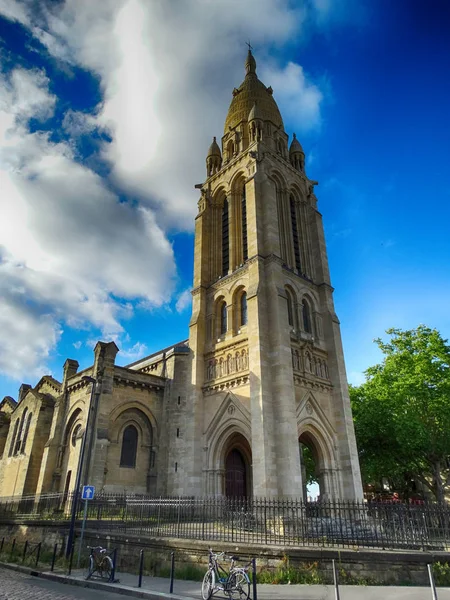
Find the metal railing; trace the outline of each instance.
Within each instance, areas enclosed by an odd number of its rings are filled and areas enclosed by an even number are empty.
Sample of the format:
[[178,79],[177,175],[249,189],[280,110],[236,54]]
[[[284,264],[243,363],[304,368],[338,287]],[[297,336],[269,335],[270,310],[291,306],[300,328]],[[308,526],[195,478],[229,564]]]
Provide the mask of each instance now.
[[[88,503],[87,517],[90,527],[129,534],[196,539],[225,542],[290,546],[373,547],[388,549],[444,549],[450,546],[450,507],[446,505],[424,504],[346,502],[340,501],[315,503],[283,498],[258,498],[190,497],[158,498],[142,495],[102,493]],[[11,519],[40,519],[69,520],[73,495],[48,494],[39,496],[15,498],[0,498],[0,522]],[[81,519],[83,507],[80,502],[77,518]]]

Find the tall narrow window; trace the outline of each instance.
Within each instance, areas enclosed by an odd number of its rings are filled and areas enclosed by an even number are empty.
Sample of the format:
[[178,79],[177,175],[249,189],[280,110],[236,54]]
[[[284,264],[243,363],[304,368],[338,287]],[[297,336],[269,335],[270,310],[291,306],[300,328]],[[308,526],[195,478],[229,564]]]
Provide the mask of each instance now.
[[295,266],[300,272],[301,268],[299,238],[298,227],[296,211],[295,201],[293,196],[290,196],[290,206],[291,218],[293,241],[295,262]]
[[28,409],[26,407],[22,415],[19,428],[16,439],[14,450],[14,455],[16,455],[20,452],[21,446],[21,442],[24,429],[24,425],[27,413],[28,413]]
[[243,261],[245,262],[248,258],[248,253],[247,230],[247,221],[246,198],[246,189],[244,184],[242,192],[241,205],[241,212],[242,220],[241,218],[242,226],[242,241]]
[[304,331],[310,333],[312,333],[312,329],[311,314],[309,306],[306,300],[302,300],[303,318],[303,323]]
[[288,290],[287,293],[287,300],[288,318],[288,322],[290,326],[294,326],[294,311],[293,300],[291,295]]
[[19,423],[19,419],[17,419],[15,423],[13,434],[11,441],[10,448],[8,454],[9,457],[13,455],[14,449],[15,444],[18,431]]
[[21,446],[21,451],[22,455],[25,451],[26,443],[27,443],[27,439],[30,427],[32,417],[32,413],[29,413],[28,416],[26,423],[23,439]]
[[138,441],[138,434],[137,429],[132,425],[128,425],[125,429],[123,433],[122,449],[121,450],[120,466],[123,467],[134,468],[136,465],[137,445]]
[[247,295],[245,291],[241,296],[240,301],[240,325],[243,326],[247,324]]
[[225,198],[222,211],[222,275],[224,276],[228,274],[229,266],[229,206],[228,199]]
[[220,331],[221,335],[225,335],[227,331],[227,307],[226,302],[223,302],[221,306],[220,315]]

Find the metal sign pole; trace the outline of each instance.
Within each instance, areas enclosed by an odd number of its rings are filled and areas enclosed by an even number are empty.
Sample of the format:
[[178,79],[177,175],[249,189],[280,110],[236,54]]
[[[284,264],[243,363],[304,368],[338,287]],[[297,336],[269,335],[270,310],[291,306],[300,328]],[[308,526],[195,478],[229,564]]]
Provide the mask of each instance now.
[[77,563],[77,569],[81,568],[80,567],[80,565],[82,546],[83,540],[87,515],[88,500],[86,499],[84,502],[84,511],[80,539],[78,552]]
[[432,566],[433,565],[429,564],[427,565],[429,577],[431,589],[432,591],[432,599],[434,600],[438,600],[438,598],[435,584],[432,570]]
[[340,600],[340,596],[338,578],[336,566],[335,561],[336,560],[332,559],[333,577],[334,581],[335,593],[335,600]]

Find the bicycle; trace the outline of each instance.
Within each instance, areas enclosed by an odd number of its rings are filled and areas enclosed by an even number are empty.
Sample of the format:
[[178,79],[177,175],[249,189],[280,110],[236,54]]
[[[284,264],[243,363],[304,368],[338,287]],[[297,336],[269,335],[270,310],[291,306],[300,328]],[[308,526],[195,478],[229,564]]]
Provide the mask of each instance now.
[[215,593],[221,591],[231,599],[248,600],[250,597],[250,580],[248,574],[251,562],[242,567],[235,566],[235,562],[239,559],[234,556],[229,557],[231,561],[230,570],[227,572],[218,561],[226,557],[224,552],[217,554],[210,549],[209,552],[209,565],[202,582],[202,596],[203,600],[210,600]]
[[113,562],[111,558],[107,553],[106,549],[100,546],[94,547],[88,546],[86,547],[92,551],[89,557],[89,567],[88,574],[86,579],[89,579],[96,571],[103,580],[105,574],[110,582],[113,574]]

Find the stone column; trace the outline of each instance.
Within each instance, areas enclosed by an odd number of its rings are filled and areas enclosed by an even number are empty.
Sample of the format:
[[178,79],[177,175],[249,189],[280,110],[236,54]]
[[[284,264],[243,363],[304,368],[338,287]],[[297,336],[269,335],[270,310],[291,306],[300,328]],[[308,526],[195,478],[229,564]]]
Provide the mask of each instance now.
[[98,342],[94,350],[94,359],[93,376],[97,381],[91,405],[91,413],[89,429],[86,433],[87,437],[86,443],[85,466],[82,476],[82,485],[91,484],[100,489],[104,486],[108,447],[109,447],[108,430],[109,419],[114,383],[114,375],[115,359],[119,349],[114,342]]

